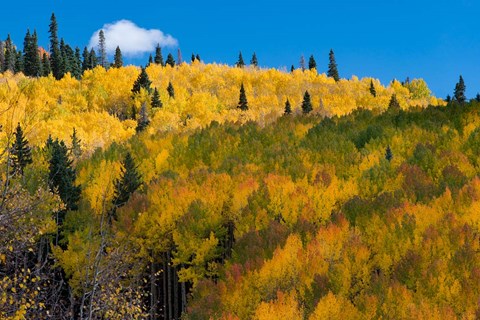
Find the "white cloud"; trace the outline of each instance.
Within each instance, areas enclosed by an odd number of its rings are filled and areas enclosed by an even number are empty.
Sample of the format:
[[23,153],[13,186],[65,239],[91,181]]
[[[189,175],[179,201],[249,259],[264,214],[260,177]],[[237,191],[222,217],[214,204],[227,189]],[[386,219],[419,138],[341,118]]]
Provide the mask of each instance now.
[[102,29],[95,31],[91,37],[88,47],[91,48],[98,48],[98,37],[100,30],[103,30],[105,35],[107,54],[113,54],[117,46],[119,46],[123,55],[129,56],[133,56],[148,52],[153,52],[158,43],[162,47],[174,47],[178,45],[178,41],[170,35],[166,34],[159,30],[155,29],[150,29],[148,30],[140,27],[128,20],[120,20],[110,24],[105,24]]

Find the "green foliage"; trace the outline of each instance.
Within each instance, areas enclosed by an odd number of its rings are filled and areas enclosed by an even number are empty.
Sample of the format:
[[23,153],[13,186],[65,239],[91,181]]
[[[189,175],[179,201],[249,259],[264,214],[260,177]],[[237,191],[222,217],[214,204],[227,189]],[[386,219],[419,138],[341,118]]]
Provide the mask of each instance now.
[[317,67],[316,62],[313,55],[311,55],[309,59],[308,66],[310,70],[318,68]]
[[151,107],[154,108],[161,108],[163,105],[162,101],[160,100],[160,96],[157,88],[154,88],[154,90],[151,101]]
[[63,62],[61,53],[59,45],[58,30],[58,25],[54,13],[52,13],[50,21],[49,29],[50,37],[50,63],[53,75],[56,79],[60,79],[63,77],[64,71],[62,67]]
[[339,79],[339,75],[334,53],[332,49],[331,48],[329,55],[329,61],[327,75],[328,77],[332,77],[336,81],[338,82],[340,78]]
[[167,92],[169,95],[169,97],[174,99],[175,97],[175,91],[172,83],[170,81],[167,87]]
[[303,114],[307,114],[310,113],[313,109],[311,101],[310,94],[309,95],[308,91],[305,91],[302,103],[302,106],[301,106]]
[[145,68],[142,67],[140,73],[138,77],[134,82],[132,90],[131,89],[132,94],[140,93],[140,89],[142,88],[146,90],[146,91],[150,93],[151,89],[151,82]]
[[82,154],[81,139],[78,138],[76,128],[73,128],[73,132],[71,136],[71,153],[76,159],[80,158]]
[[[155,55],[154,60],[155,64],[162,65],[160,66],[165,66],[165,65],[162,54],[161,48],[159,44],[158,43],[155,49]],[[172,58],[173,60],[173,57]]]
[[116,68],[119,68],[123,66],[123,59],[120,47],[118,46],[117,46],[115,51],[114,58],[114,62],[113,66]]
[[258,60],[255,52],[254,52],[251,59],[250,64],[255,67],[258,67]]
[[465,103],[466,99],[465,93],[466,87],[462,76],[460,75],[458,83],[455,85],[454,94],[454,99],[461,104]]
[[12,171],[11,169],[12,174],[18,174],[23,176],[24,174],[25,167],[33,162],[31,148],[28,144],[28,140],[24,137],[23,131],[19,122],[16,129],[15,134],[15,140],[12,144],[10,149],[11,161]]
[[375,97],[376,97],[377,93],[376,95],[376,90],[374,84],[373,85],[373,80],[371,80],[370,85],[370,86],[369,90],[372,96]]
[[136,130],[137,133],[142,131],[150,124],[150,120],[148,116],[147,108],[146,103],[143,103],[140,109],[137,121],[137,125]]
[[172,68],[175,67],[175,61],[172,54],[170,52],[167,57],[166,64],[167,65],[171,66]]
[[237,61],[235,65],[236,67],[243,68],[245,65],[245,61],[244,63],[243,57],[241,52],[239,52],[239,56]]
[[243,111],[247,111],[249,108],[244,86],[242,82],[240,90],[239,102],[237,106],[237,108]]
[[290,115],[292,112],[291,105],[289,99],[287,99],[285,104],[284,115]]

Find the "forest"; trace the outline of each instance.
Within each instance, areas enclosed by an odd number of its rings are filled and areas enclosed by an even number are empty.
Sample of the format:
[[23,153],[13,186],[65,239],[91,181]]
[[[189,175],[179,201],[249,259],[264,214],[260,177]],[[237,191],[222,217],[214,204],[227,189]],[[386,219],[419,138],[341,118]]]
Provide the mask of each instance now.
[[[147,67],[123,66],[120,51],[112,65],[94,63],[80,71],[68,70],[83,63],[63,63],[63,72],[57,73],[55,57],[71,51],[59,41],[50,54],[36,54],[29,60],[26,48],[20,65],[4,57],[0,79],[0,180],[0,319],[443,319],[477,319],[480,315],[478,300],[480,292],[480,162],[480,101],[465,99],[465,85],[461,76],[452,98],[444,100],[434,97],[423,79],[392,80],[387,86],[373,78],[340,78],[331,50],[328,73],[320,73],[311,58],[308,67],[281,71],[258,67],[256,54],[248,66],[240,55],[236,66],[203,63],[197,54],[188,62],[176,63],[170,53],[165,64],[159,47]],[[29,74],[27,64],[35,59],[39,67]],[[97,59],[96,53],[84,55],[84,63]],[[48,73],[40,72],[47,64],[52,66]]]

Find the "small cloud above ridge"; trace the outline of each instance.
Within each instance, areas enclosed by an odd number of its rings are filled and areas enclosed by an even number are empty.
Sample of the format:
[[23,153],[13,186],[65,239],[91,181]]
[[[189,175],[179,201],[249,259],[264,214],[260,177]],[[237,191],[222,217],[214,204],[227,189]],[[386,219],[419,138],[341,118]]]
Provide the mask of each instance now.
[[164,34],[161,30],[155,29],[145,29],[138,26],[130,20],[120,20],[113,23],[106,24],[100,29],[94,32],[90,39],[88,47],[91,48],[98,48],[99,34],[100,30],[103,30],[105,35],[106,48],[107,54],[113,54],[117,46],[119,46],[123,55],[130,56],[140,55],[146,52],[153,52],[157,43],[162,47],[174,47],[178,45],[178,40],[168,34]]

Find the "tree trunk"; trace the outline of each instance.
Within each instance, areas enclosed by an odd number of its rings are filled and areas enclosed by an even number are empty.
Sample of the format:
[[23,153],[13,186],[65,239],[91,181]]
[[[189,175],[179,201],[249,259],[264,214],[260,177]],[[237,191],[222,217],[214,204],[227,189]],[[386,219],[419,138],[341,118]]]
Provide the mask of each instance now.
[[172,313],[173,309],[172,306],[172,286],[171,267],[170,265],[171,261],[171,255],[169,250],[167,253],[167,272],[168,292],[168,318],[169,320],[173,319]]
[[178,319],[179,317],[179,308],[178,289],[178,283],[177,268],[175,267],[173,267],[173,277],[174,285],[173,289],[174,303],[174,319]]
[[162,274],[163,282],[163,304],[164,318],[165,320],[168,318],[167,303],[167,273],[166,275],[167,269],[167,260],[166,253],[163,253],[163,270]]

